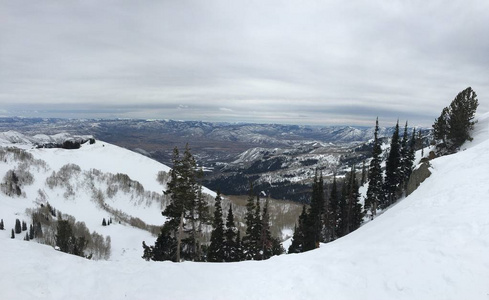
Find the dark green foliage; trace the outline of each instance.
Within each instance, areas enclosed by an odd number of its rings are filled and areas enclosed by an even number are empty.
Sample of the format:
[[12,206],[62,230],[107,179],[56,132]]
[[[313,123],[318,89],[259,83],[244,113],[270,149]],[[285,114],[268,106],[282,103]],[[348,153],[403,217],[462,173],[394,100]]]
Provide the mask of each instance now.
[[[416,131],[414,128],[410,140],[406,142],[403,146],[402,166],[402,189],[404,193],[406,191],[408,182],[412,172],[415,158],[416,136]],[[407,127],[403,134],[407,136]],[[403,140],[404,142],[404,137]]]
[[73,235],[72,228],[70,224],[67,220],[59,220],[58,222],[57,233],[55,237],[56,243],[56,244],[62,252],[71,253],[73,248],[73,241],[72,239]]
[[245,260],[249,260],[253,259],[256,255],[257,244],[256,235],[256,220],[255,215],[256,205],[254,199],[255,198],[253,188],[253,184],[250,182],[249,190],[246,207],[246,213],[245,217],[246,229],[245,234],[242,240],[243,254]]
[[22,231],[26,231],[27,229],[27,223],[24,221],[22,221]]
[[15,224],[15,232],[16,234],[20,234],[22,232],[22,228],[21,223],[19,219],[16,219]]
[[29,238],[30,240],[34,239],[34,226],[31,224],[29,228]]
[[164,225],[156,241],[154,246],[147,246],[143,240],[144,253],[142,258],[146,260],[161,261],[167,260],[176,261],[177,241],[172,235],[169,227]]
[[0,221],[0,230],[4,230],[4,223],[2,218]]
[[[83,223],[76,223],[82,225],[75,225],[75,229],[70,221],[61,219],[57,221],[57,231],[55,237],[56,244],[59,248],[60,251],[78,256],[85,257],[84,252],[88,244],[88,242],[83,233],[77,237],[75,234],[75,230],[83,232],[86,228]],[[88,229],[86,230],[88,234],[89,235]]]
[[362,170],[361,181],[361,185],[364,185],[365,181],[366,183],[366,178],[367,176],[365,160],[363,160],[362,165]]
[[399,138],[399,125],[397,121],[397,123],[392,138],[391,142],[390,151],[386,163],[386,173],[384,185],[384,193],[385,197],[384,201],[380,206],[384,209],[391,205],[397,200],[400,186],[402,178],[401,153],[401,146]]
[[226,221],[226,227],[224,245],[223,250],[224,248],[224,261],[229,262],[241,261],[241,255],[238,249],[239,245],[238,235],[238,231],[235,224],[233,211],[232,209],[232,205],[230,205],[227,216]]
[[333,182],[331,186],[331,191],[326,206],[326,210],[324,214],[323,242],[329,242],[335,240],[337,237],[337,229],[339,217],[339,198],[337,184],[336,173],[333,178]]
[[470,132],[473,128],[475,122],[473,121],[478,104],[477,96],[470,86],[457,95],[455,99],[451,102],[450,106],[443,109],[440,117],[436,119],[433,125],[434,135],[439,153],[443,154],[456,152],[464,142],[471,139]]
[[271,235],[270,228],[270,218],[268,210],[269,202],[269,198],[267,197],[263,210],[262,214],[261,223],[261,229],[260,242],[261,248],[260,253],[263,260],[267,259],[274,255],[273,243],[273,239]]
[[187,143],[183,157],[180,157],[178,149],[174,148],[173,161],[173,167],[170,173],[170,177],[165,194],[170,196],[170,202],[162,214],[168,218],[165,224],[168,233],[172,235],[177,241],[177,253],[175,260],[180,262],[181,258],[197,261],[202,260],[202,253],[200,244],[202,224],[208,222],[208,208],[199,191],[201,187],[198,182],[201,173],[196,170],[196,163],[194,158],[190,152],[190,149]]
[[103,226],[107,226],[107,223],[105,218],[103,218],[102,225]]
[[12,229],[11,234],[11,239],[14,239],[15,237],[14,229]]
[[236,244],[238,259],[238,261],[244,260],[245,259],[244,255],[244,251],[242,243],[241,233],[239,229],[237,232],[236,239]]
[[223,215],[222,211],[220,191],[218,191],[215,200],[215,206],[213,224],[213,229],[211,233],[210,245],[207,251],[207,260],[210,262],[221,262],[225,261],[224,246],[224,232]]
[[355,168],[353,165],[351,171],[345,178],[345,181],[343,185],[339,208],[340,210],[340,217],[338,223],[338,237],[346,235],[360,227],[363,217],[362,207],[359,201],[359,194],[358,189],[359,187],[356,178]]
[[382,203],[384,198],[383,189],[383,176],[381,167],[382,157],[381,159],[382,151],[381,146],[378,137],[379,126],[377,117],[375,130],[374,135],[374,143],[372,153],[372,157],[368,174],[368,178],[369,184],[367,192],[367,197],[365,200],[365,210],[370,210],[371,219],[375,216],[380,203]]
[[305,225],[304,240],[304,251],[312,250],[319,247],[319,244],[321,240],[322,227],[323,225],[322,218],[324,210],[325,205],[324,190],[324,184],[323,180],[322,173],[318,176],[318,171],[316,170],[312,190],[311,204],[309,209],[308,214]]
[[305,251],[304,249],[305,229],[307,221],[307,214],[306,207],[304,204],[301,215],[299,217],[298,223],[295,227],[291,245],[289,246],[288,253],[300,253]]

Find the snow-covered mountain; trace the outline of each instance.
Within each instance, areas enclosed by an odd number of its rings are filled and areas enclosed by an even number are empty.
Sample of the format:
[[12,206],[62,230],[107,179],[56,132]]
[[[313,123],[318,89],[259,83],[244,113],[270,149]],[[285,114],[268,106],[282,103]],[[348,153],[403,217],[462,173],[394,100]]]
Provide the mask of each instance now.
[[[137,260],[91,261],[55,251],[50,247],[9,238],[9,232],[0,233],[0,264],[4,270],[0,284],[0,293],[4,299],[191,299],[475,299],[487,300],[489,293],[489,203],[488,199],[489,165],[489,113],[480,117],[473,134],[474,140],[466,144],[459,153],[430,161],[432,175],[413,193],[375,219],[349,235],[307,253],[278,256],[262,262],[249,261],[234,263],[193,263],[147,262],[141,259]],[[21,210],[24,199],[13,202],[2,197],[0,201],[1,214],[10,215]],[[127,164],[116,168],[141,168],[140,174],[152,174],[150,165],[131,163],[128,155]],[[95,162],[86,162],[89,167],[108,168],[100,159]],[[139,248],[140,240],[127,237],[127,244],[131,241]],[[138,180],[150,180],[154,175],[142,175]],[[89,159],[90,146],[81,148],[87,152],[85,159]],[[103,143],[97,143],[93,147],[104,147]],[[64,163],[61,155],[59,166]],[[10,218],[6,224],[13,223]]]

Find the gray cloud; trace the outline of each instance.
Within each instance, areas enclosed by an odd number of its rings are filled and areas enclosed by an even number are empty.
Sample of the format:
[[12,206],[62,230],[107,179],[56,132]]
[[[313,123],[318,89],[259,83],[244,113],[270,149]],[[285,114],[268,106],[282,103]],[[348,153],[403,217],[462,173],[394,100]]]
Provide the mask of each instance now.
[[377,115],[392,123],[398,118],[407,118],[422,125],[429,125],[442,109],[464,88],[471,85],[480,97],[480,112],[489,110],[486,99],[489,92],[489,44],[487,37],[489,3],[485,1],[368,1],[148,1],[143,4],[132,1],[35,2],[6,0],[0,4],[0,106],[10,114],[20,113],[36,115],[66,117],[120,117],[202,119],[206,120],[317,124],[371,124]]

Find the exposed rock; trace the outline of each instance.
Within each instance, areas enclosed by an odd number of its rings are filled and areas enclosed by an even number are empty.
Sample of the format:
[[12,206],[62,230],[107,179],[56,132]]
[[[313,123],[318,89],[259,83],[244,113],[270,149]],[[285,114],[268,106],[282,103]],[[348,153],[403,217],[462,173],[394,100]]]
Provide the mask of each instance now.
[[429,169],[430,165],[429,162],[423,162],[418,168],[413,171],[409,179],[407,187],[406,194],[409,195],[416,190],[423,181],[431,175],[431,171]]

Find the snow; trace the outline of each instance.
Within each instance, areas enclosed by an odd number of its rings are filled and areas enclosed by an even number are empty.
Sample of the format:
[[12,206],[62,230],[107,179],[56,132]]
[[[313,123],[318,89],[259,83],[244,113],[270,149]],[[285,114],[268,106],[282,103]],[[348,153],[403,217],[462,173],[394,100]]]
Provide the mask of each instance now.
[[[378,217],[347,236],[328,244],[322,244],[320,249],[301,254],[282,255],[263,262],[250,261],[237,263],[195,263],[147,262],[141,259],[120,259],[109,261],[90,261],[55,251],[50,247],[10,238],[10,222],[5,233],[0,234],[0,264],[4,270],[0,286],[0,293],[2,299],[192,299],[424,299],[489,299],[489,203],[488,199],[489,189],[489,114],[481,115],[473,133],[474,141],[466,144],[460,153],[432,160],[432,175],[412,194]],[[127,170],[136,179],[144,175],[145,158],[127,155],[124,166],[109,166],[95,156],[96,162],[86,161],[88,167]],[[1,197],[0,201],[1,213],[13,205]],[[140,250],[140,241],[132,236],[126,238]],[[116,231],[117,227],[110,225],[107,229]],[[130,162],[138,159],[142,164]],[[63,155],[55,155],[64,161]]]

